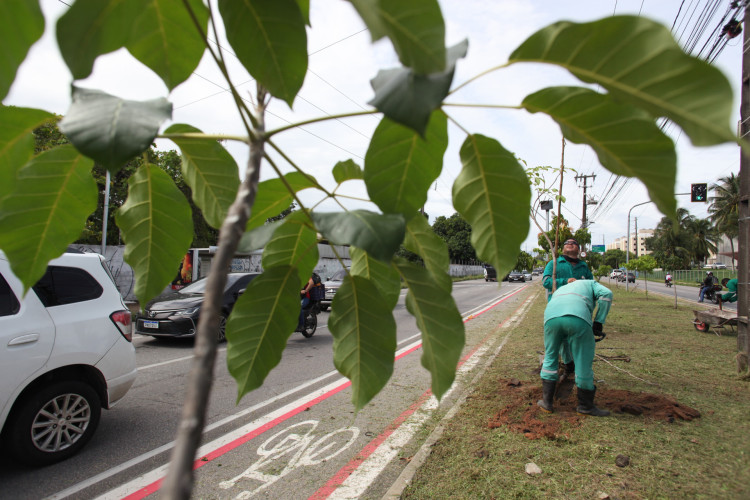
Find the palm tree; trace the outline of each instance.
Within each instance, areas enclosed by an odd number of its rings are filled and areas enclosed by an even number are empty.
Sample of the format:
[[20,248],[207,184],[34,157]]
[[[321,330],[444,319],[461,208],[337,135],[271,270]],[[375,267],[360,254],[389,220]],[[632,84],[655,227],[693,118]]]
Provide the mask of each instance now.
[[[709,198],[711,203],[708,208],[709,218],[714,224],[718,231],[729,239],[732,253],[734,255],[734,246],[733,239],[739,236],[738,209],[740,190],[739,176],[733,173],[728,177],[723,177],[719,179],[718,183],[712,185],[710,189],[714,191],[714,196]],[[732,259],[732,265],[734,270],[734,259]]]
[[690,235],[691,248],[693,257],[696,261],[704,262],[709,255],[717,251],[716,241],[720,238],[716,231],[708,219],[702,219],[692,218],[687,224],[687,230]]

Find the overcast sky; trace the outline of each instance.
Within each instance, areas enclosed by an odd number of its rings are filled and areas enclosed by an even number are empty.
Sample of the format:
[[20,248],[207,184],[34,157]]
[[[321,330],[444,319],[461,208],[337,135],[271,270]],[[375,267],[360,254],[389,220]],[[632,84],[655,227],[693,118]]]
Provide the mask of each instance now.
[[[703,9],[707,1],[657,0],[572,0],[564,2],[545,0],[442,0],[441,4],[446,22],[448,47],[464,39],[469,39],[468,57],[459,61],[453,87],[489,68],[504,63],[512,50],[535,31],[558,20],[589,21],[615,14],[644,15],[671,27],[683,45],[690,43],[699,19],[706,19]],[[388,40],[373,44],[350,4],[342,0],[313,0],[308,35],[309,72],[292,110],[282,101],[274,101],[268,110],[267,129],[320,116],[364,110],[373,95],[369,81],[381,69],[399,66]],[[174,106],[172,123],[186,123],[210,133],[239,134],[243,131],[225,84],[209,57],[205,57],[190,79],[169,93],[162,81],[123,50],[98,58],[92,77],[75,83],[135,101],[167,96]],[[329,170],[336,162],[351,158],[362,166],[370,137],[381,116],[374,115],[316,124],[282,134],[275,140],[291,158],[330,189],[335,185]],[[446,110],[465,128],[494,138],[529,164],[560,166],[561,134],[558,127],[543,114],[532,115],[524,111],[450,108]],[[54,44],[54,22],[68,7],[60,0],[41,0],[48,26],[44,37],[32,49],[4,103],[39,108],[65,115],[70,103],[69,89],[72,78]],[[588,191],[605,209],[595,215],[590,229],[596,245],[626,235],[628,210],[636,204],[648,201],[646,190],[639,181],[620,182],[612,188],[613,176],[599,165],[591,148],[567,143],[564,163],[582,174],[595,174]],[[563,70],[542,65],[518,64],[487,76],[449,97],[447,102],[518,105],[526,95],[550,85],[583,85]],[[694,182],[711,182],[739,171],[739,150],[733,145],[695,149],[675,125],[666,129],[678,148],[678,176],[675,193],[687,193]],[[454,214],[450,189],[460,169],[458,150],[466,135],[451,124],[449,145],[441,176],[430,190],[425,208],[432,222],[436,216]],[[739,118],[739,89],[741,62],[741,36],[730,41],[714,63],[728,76],[735,93],[733,128]],[[568,176],[562,190],[567,199],[561,214],[576,228],[581,224],[583,190]],[[662,215],[649,203],[631,210],[639,229],[655,227]],[[233,81],[248,97],[256,87],[252,79],[228,52]],[[722,0],[715,16],[705,23],[705,33],[696,48],[715,41],[710,36],[729,7],[729,0]],[[691,203],[688,196],[677,196],[678,204],[700,218],[706,216],[706,205]],[[242,169],[248,155],[247,147],[236,144],[226,145]],[[357,197],[366,192],[361,181],[348,181],[342,191]],[[537,246],[536,228],[533,224],[523,249],[530,251]],[[177,149],[171,141],[159,140],[161,149]],[[313,204],[317,199],[307,195],[302,201]],[[589,219],[597,206],[588,205]],[[273,174],[264,168],[262,179]],[[221,47],[231,49],[224,40]]]

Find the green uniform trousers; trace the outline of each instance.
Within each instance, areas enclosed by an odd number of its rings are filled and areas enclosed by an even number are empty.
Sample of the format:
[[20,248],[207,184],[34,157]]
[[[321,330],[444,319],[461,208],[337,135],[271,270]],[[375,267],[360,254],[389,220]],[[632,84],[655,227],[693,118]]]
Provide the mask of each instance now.
[[595,341],[592,328],[585,320],[574,316],[561,316],[547,321],[544,326],[544,336],[545,356],[541,372],[541,379],[557,381],[558,377],[558,360],[561,344],[566,340],[570,348],[575,366],[575,381],[577,386],[586,390],[595,390],[592,365],[595,351]]

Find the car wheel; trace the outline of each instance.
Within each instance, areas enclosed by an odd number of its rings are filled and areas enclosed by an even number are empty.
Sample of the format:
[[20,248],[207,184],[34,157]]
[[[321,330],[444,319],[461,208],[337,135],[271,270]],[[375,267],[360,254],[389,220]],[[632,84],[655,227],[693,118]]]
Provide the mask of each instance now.
[[48,465],[68,458],[78,452],[92,437],[99,423],[101,411],[101,402],[95,390],[88,384],[78,381],[63,381],[44,388],[26,397],[14,411],[8,432],[9,448],[23,462],[30,465]]
[[220,316],[218,332],[217,337],[217,343],[225,342],[226,338],[226,332],[227,316],[223,312]]

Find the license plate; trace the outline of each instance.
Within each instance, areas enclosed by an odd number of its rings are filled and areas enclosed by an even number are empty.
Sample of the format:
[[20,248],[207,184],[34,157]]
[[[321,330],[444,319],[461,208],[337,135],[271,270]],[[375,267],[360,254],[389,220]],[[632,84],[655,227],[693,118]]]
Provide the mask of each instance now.
[[144,328],[147,328],[158,329],[158,321],[144,321],[143,324]]

